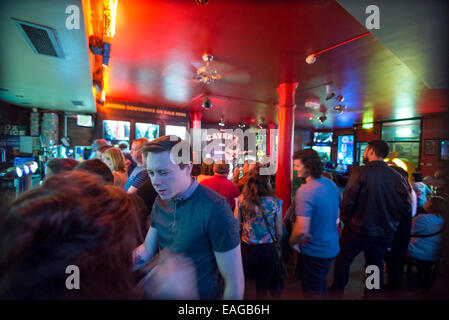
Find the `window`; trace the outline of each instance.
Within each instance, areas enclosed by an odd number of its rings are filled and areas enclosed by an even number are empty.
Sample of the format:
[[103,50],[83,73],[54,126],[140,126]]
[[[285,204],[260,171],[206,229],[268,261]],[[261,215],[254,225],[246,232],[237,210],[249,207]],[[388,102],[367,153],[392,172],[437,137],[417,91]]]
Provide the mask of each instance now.
[[419,167],[421,128],[421,122],[420,118],[415,120],[406,120],[402,121],[386,122],[382,124],[382,139],[388,143],[391,152],[395,152],[398,154],[398,158],[403,158],[409,160],[415,167]]

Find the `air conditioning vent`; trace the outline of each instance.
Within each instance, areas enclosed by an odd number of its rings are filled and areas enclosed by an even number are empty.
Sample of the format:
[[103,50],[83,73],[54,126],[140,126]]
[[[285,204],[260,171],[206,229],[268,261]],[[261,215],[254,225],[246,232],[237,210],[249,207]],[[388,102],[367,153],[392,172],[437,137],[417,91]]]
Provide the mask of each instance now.
[[37,25],[35,24],[15,19],[12,19],[27,42],[35,53],[50,56],[56,57],[63,58],[62,51],[58,43],[56,35],[55,30],[49,27]]
[[84,105],[83,101],[73,100],[71,101],[73,105],[78,106],[84,106]]

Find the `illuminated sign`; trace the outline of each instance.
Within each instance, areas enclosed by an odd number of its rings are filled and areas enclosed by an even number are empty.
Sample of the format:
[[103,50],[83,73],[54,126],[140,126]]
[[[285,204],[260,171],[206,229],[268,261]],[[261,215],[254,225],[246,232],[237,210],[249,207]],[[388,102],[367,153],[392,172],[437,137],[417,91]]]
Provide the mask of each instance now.
[[372,129],[373,127],[373,123],[363,123],[362,125],[362,129]]

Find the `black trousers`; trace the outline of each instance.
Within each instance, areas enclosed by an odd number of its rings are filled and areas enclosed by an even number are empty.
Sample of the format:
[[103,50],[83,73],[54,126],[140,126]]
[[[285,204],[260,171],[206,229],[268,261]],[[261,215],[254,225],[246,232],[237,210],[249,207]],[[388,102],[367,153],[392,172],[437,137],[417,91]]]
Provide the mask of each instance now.
[[[350,267],[354,259],[360,252],[364,251],[366,266],[373,265],[378,266],[380,273],[380,289],[382,289],[383,279],[383,259],[388,248],[391,245],[393,238],[384,238],[367,236],[355,232],[346,226],[343,230],[340,245],[340,252],[335,261],[334,276],[334,282],[331,288],[336,298],[341,297],[345,287],[348,282]],[[368,292],[365,290],[366,293],[374,293],[378,290],[373,289]]]
[[278,258],[277,250],[274,243],[262,244],[248,244],[243,241],[241,245],[242,249],[242,256],[245,279],[256,279],[256,299],[266,299],[268,290],[269,290],[275,275]]

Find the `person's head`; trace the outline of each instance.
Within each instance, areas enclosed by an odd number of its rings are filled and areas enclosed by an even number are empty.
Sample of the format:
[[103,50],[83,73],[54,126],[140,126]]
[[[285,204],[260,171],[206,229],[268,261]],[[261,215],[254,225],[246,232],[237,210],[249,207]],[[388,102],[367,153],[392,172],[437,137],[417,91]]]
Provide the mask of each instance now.
[[[133,274],[132,251],[136,245],[134,230],[135,214],[133,203],[124,190],[110,185],[105,185],[92,174],[78,171],[72,171],[50,177],[41,186],[24,193],[10,205],[5,213],[0,216],[0,268],[2,272],[0,276],[0,297],[11,299],[119,299],[136,297]],[[68,266],[76,266],[79,270],[80,290],[67,290],[66,280],[74,271],[66,272]]]
[[47,163],[45,175],[46,177],[47,178],[55,174],[58,174],[66,171],[70,171],[74,169],[78,164],[78,161],[75,160],[70,158],[64,158],[62,159],[54,158]]
[[315,150],[311,149],[304,149],[295,152],[293,156],[294,164],[294,170],[297,171],[298,178],[320,178],[322,174],[322,164],[320,158],[318,154]]
[[414,182],[422,182],[424,178],[422,174],[423,173],[417,172],[413,172],[412,174],[412,178]]
[[118,146],[121,151],[125,151],[129,150],[129,143],[125,141],[121,141]]
[[242,191],[243,203],[243,207],[246,213],[251,217],[256,215],[255,206],[260,206],[260,197],[273,196],[274,194],[271,184],[271,175],[261,175],[260,172],[261,164],[256,164],[255,166],[249,173],[248,179]]
[[108,166],[111,171],[118,171],[125,172],[126,167],[125,164],[125,159],[122,153],[119,149],[115,148],[110,148],[103,152],[102,157],[103,162]]
[[[188,143],[175,136],[164,136],[147,143],[142,150],[146,163],[146,167],[153,186],[159,195],[163,200],[167,200],[175,198],[188,189],[192,182],[191,173],[192,165],[191,161],[192,157],[192,153]],[[181,163],[177,164],[177,159],[182,159]],[[179,157],[175,160],[173,157]]]
[[448,200],[444,197],[442,196],[434,195],[429,198],[429,199],[424,206],[426,213],[435,214],[441,215],[442,216],[447,219],[449,214],[449,204]]
[[139,166],[142,166],[143,164],[142,148],[144,144],[148,143],[148,139],[144,138],[141,138],[134,140],[132,144],[131,150],[130,152],[133,159]]
[[364,152],[363,157],[363,163],[367,163],[371,161],[382,161],[388,156],[390,149],[388,145],[385,141],[381,140],[374,140],[369,142]]
[[212,158],[207,158],[202,161],[201,168],[201,174],[204,175],[211,176],[213,175],[214,161]]
[[95,156],[96,159],[101,159],[101,156],[103,152],[107,149],[111,147],[108,142],[104,139],[95,139],[92,144],[92,148],[96,155]]
[[108,183],[113,184],[114,182],[114,177],[110,168],[102,161],[98,159],[92,159],[90,160],[86,160],[80,163],[76,166],[75,170],[83,170],[101,176],[107,184]]
[[218,161],[214,163],[213,172],[218,175],[226,176],[228,175],[230,170],[230,166],[229,164],[224,162],[225,161]]

